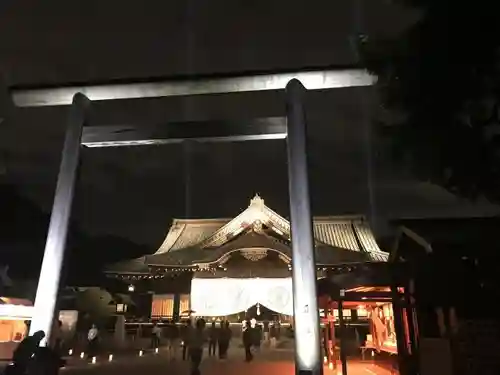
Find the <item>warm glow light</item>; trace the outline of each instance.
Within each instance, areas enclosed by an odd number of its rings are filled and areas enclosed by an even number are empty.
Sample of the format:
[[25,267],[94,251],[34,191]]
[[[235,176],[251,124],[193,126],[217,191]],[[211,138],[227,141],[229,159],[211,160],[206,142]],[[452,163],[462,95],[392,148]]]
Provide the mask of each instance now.
[[128,291],[130,292],[134,292],[135,290],[135,286],[132,284],[131,283],[128,287]]
[[143,356],[143,350],[140,350],[139,352],[139,356]]
[[323,362],[326,364],[328,361],[326,356],[324,356]]
[[368,312],[365,306],[366,305],[359,305],[357,308],[357,313],[358,317],[366,317],[368,316]]
[[110,363],[113,359],[113,354],[109,354],[108,360]]
[[68,354],[70,357],[73,353],[73,349],[69,349]]
[[331,361],[328,366],[329,370],[333,370],[334,369],[333,364]]
[[96,356],[92,357],[92,364],[95,364],[96,362],[96,357],[94,357]]
[[214,317],[225,316],[235,314],[244,311],[257,304],[264,306],[275,312],[287,315],[293,315],[293,304],[292,279],[290,278],[250,278],[246,279],[240,278],[193,278],[191,285],[191,309],[195,311],[197,316]]
[[84,358],[85,354],[84,352],[81,352],[80,357],[82,360]]
[[159,350],[158,348],[155,348],[155,354],[158,354]]

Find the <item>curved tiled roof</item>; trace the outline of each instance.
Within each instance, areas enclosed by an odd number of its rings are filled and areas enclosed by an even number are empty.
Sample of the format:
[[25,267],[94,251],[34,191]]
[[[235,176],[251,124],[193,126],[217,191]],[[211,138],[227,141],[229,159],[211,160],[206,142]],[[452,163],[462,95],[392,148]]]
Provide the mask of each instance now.
[[156,254],[146,257],[147,264],[154,265],[192,265],[200,263],[212,263],[217,261],[225,255],[237,250],[255,248],[264,248],[277,251],[291,258],[291,249],[286,245],[265,234],[258,234],[252,231],[240,235],[222,246],[210,249],[206,249],[199,247],[194,247],[181,252],[171,252],[160,254]]
[[203,241],[209,237],[219,229],[230,221],[230,219],[201,219],[197,220],[183,219],[175,219],[164,241],[155,254],[161,254],[169,251],[173,251],[190,247]]
[[[161,254],[172,251],[190,248],[195,245],[206,247],[222,246],[227,240],[227,233],[233,232],[244,225],[250,225],[257,220],[274,227],[286,237],[290,237],[290,222],[265,205],[264,200],[257,196],[251,200],[249,207],[233,219],[175,219],[164,241],[155,254]],[[378,246],[365,218],[359,214],[350,216],[330,216],[313,218],[313,228],[316,241],[331,246],[355,251],[382,252]]]
[[345,222],[338,222],[330,220],[324,222],[321,220],[315,220],[314,225],[314,234],[316,239],[326,244],[341,248],[359,251],[359,246],[357,242],[355,233],[351,223],[347,221]]
[[[216,262],[225,256],[235,251],[260,248],[278,252],[290,259],[292,256],[292,251],[289,245],[271,236],[264,233],[256,233],[252,229],[232,239],[221,246],[210,249],[195,247],[182,252],[176,251],[160,254],[156,254],[146,257],[145,263],[152,266],[176,266],[180,265],[189,266],[193,266],[197,264],[208,264]],[[367,253],[359,252],[355,252],[341,248],[335,248],[325,245],[321,245],[315,247],[316,262],[321,265],[326,265],[343,263],[364,262],[370,260]]]
[[139,258],[115,263],[109,266],[106,270],[107,273],[126,274],[149,274],[149,268],[145,262],[146,257],[144,256]]
[[[233,219],[175,219],[164,241],[155,254],[130,261],[128,268],[126,261],[109,268],[107,272],[124,273],[129,269],[128,273],[145,272],[148,264],[163,265],[180,265],[187,266],[196,263],[212,262],[225,253],[251,246],[241,241],[249,241],[249,234],[241,235],[256,225],[264,225],[286,241],[290,241],[290,222],[265,205],[263,199],[256,195],[251,201],[249,207]],[[316,245],[316,260],[318,264],[335,264],[361,261],[384,262],[388,260],[388,253],[380,249],[367,222],[363,216],[359,215],[351,216],[329,216],[313,218],[313,228]],[[253,247],[266,247],[280,252],[282,243],[270,236],[267,240],[259,233],[261,245]],[[283,254],[290,252],[290,248],[285,244],[288,250],[283,249]],[[265,246],[266,241],[273,241],[272,247],[270,242]]]

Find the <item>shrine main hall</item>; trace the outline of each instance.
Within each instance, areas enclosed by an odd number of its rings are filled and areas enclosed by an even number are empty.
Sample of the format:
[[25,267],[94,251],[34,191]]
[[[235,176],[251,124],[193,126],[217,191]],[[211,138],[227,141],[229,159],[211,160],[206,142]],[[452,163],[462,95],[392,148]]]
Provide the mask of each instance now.
[[[232,219],[174,219],[163,243],[154,254],[114,264],[107,268],[106,273],[109,277],[116,277],[129,284],[131,289],[153,292],[151,318],[168,319],[193,312],[198,316],[211,317],[225,317],[245,312],[255,306],[265,308],[283,315],[293,316],[291,265],[292,251],[289,221],[267,206],[262,198],[256,195],[245,210]],[[343,265],[387,262],[389,254],[380,249],[366,219],[359,216],[322,216],[313,218],[317,279],[323,278],[330,267]]]

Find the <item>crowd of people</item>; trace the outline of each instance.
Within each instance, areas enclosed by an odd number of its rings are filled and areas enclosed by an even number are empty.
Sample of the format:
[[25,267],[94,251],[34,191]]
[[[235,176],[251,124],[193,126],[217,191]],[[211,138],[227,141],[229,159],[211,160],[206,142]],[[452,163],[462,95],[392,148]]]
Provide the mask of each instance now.
[[259,325],[255,319],[251,319],[242,321],[242,331],[243,345],[245,349],[245,355],[246,361],[251,361],[253,358],[252,348],[260,349],[262,342],[268,343],[270,348],[276,348],[280,333],[280,324],[278,321],[272,322],[265,320]]
[[229,321],[221,321],[218,326],[214,321],[206,330],[206,323],[204,319],[199,319],[195,322],[194,327],[189,325],[185,326],[183,338],[183,359],[186,359],[186,348],[192,365],[192,374],[197,375],[200,373],[199,369],[202,359],[204,346],[208,343],[208,356],[215,356],[218,349],[218,358],[222,360],[227,359],[227,354],[232,335]]
[[[184,342],[185,347],[188,347],[188,351],[192,364],[192,374],[195,375],[199,374],[199,368],[203,355],[203,349],[206,342],[208,345],[208,356],[215,356],[218,348],[218,355],[221,360],[227,358],[227,354],[232,335],[232,331],[228,321],[223,321],[218,325],[214,321],[206,330],[206,322],[202,319],[198,319],[193,327],[188,327],[187,331],[188,333]],[[265,321],[258,325],[255,319],[250,320],[244,320],[241,325],[243,346],[245,351],[245,359],[248,363],[253,360],[254,356],[253,352],[260,349],[262,341],[267,342],[271,348],[275,348],[280,334],[280,326],[279,322],[273,322]]]
[[[168,355],[171,359],[175,359],[177,348],[182,347],[182,359],[191,361],[193,375],[199,374],[199,367],[202,360],[205,346],[207,347],[207,353],[209,357],[213,357],[217,356],[221,360],[227,359],[228,351],[232,337],[233,332],[228,321],[212,322],[208,325],[204,319],[200,318],[193,323],[189,321],[181,325],[177,325],[173,323],[166,323],[161,329],[158,324],[154,323],[151,333],[151,345],[154,349],[159,346],[161,341],[164,341]],[[268,343],[271,348],[275,347],[280,334],[280,326],[278,322],[273,322],[265,321],[258,325],[255,319],[243,321],[241,327],[243,345],[245,352],[245,359],[248,363],[253,360],[254,352],[259,349],[263,341]]]
[[[212,322],[208,327],[204,319],[200,318],[194,322],[188,321],[180,325],[171,322],[161,325],[154,323],[151,332],[151,348],[155,349],[164,346],[169,359],[173,360],[177,358],[178,349],[182,347],[182,359],[191,361],[193,375],[199,374],[199,367],[203,357],[204,346],[207,346],[209,357],[217,356],[221,360],[226,359],[233,333],[229,321]],[[61,339],[57,334],[54,346],[40,347],[40,343],[45,337],[43,330],[25,338],[19,345],[13,357],[12,365],[7,368],[6,375],[20,375],[31,374],[30,370],[33,364],[38,368],[45,368],[44,374],[57,374],[59,368],[65,363],[61,359],[60,353]],[[254,349],[259,350],[262,341],[267,342],[271,348],[275,347],[279,334],[279,323],[272,323],[265,321],[258,325],[255,319],[243,321],[241,326],[242,338],[246,361],[252,361]],[[87,333],[87,353],[89,357],[97,355],[100,337],[100,333],[96,325],[92,324]]]

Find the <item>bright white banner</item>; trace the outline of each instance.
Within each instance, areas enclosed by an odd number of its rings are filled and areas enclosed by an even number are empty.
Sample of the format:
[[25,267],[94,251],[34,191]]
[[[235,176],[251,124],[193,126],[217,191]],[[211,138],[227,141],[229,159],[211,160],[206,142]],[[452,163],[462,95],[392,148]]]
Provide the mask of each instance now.
[[247,278],[193,278],[191,286],[191,307],[197,316],[224,316],[239,313],[258,303],[278,313],[290,315],[293,315],[293,305],[292,282],[292,278]]

